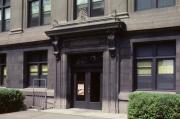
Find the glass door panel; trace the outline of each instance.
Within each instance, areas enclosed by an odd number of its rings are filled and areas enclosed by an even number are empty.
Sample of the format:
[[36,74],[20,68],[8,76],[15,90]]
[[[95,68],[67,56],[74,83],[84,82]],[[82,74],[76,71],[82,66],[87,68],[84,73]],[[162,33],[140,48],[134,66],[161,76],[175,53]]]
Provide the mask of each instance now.
[[85,96],[86,98],[85,93],[85,73],[84,72],[81,72],[77,73],[76,79],[77,78],[75,82],[76,82],[76,100],[79,101],[85,101]]
[[100,102],[100,86],[101,88],[100,81],[100,73],[98,72],[94,72],[92,73],[91,73],[90,88],[90,101],[93,102]]

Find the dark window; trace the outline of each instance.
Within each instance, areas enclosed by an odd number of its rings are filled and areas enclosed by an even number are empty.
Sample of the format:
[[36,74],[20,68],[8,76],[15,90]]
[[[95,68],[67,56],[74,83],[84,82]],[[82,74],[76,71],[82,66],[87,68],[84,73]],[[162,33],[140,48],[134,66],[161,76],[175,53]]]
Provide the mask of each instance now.
[[[136,50],[136,56],[139,57],[152,57],[153,55],[153,46],[151,45],[142,45],[144,46],[137,47]],[[142,49],[143,49],[143,50],[142,51]]]
[[8,6],[9,4],[10,6],[10,0],[5,0],[4,3],[4,4]]
[[175,43],[171,42],[165,43],[167,42],[163,42],[161,43],[152,44],[146,45],[148,44],[143,44],[137,45],[136,43],[135,50],[135,62],[136,68],[135,72],[136,76],[136,87],[137,89],[148,90],[174,90],[175,88],[175,56],[176,58],[175,51],[176,53]]
[[82,11],[87,14],[87,16],[91,17],[100,16],[104,15],[104,0],[76,0],[76,4],[75,2],[76,8],[76,13],[75,17],[78,18],[79,15]]
[[142,10],[155,8],[159,8],[173,6],[176,4],[175,0],[135,0],[135,9],[138,10]]
[[[45,83],[45,79],[47,81],[48,72],[47,57],[47,51],[38,51],[34,52],[29,52],[25,54],[26,68],[24,69],[27,69],[27,77],[28,79],[26,83],[27,85],[25,86],[29,87],[33,87],[33,83],[34,85],[34,87],[45,87],[46,81]],[[34,80],[34,84],[33,82]]]
[[0,86],[6,86],[6,82],[7,84],[6,79],[7,75],[6,62],[6,55],[5,54],[1,54],[0,57]]
[[10,0],[0,0],[0,31],[9,31],[10,29]]
[[37,26],[42,25],[50,24],[51,12],[51,0],[29,0],[29,20],[28,24],[29,22],[29,27]]

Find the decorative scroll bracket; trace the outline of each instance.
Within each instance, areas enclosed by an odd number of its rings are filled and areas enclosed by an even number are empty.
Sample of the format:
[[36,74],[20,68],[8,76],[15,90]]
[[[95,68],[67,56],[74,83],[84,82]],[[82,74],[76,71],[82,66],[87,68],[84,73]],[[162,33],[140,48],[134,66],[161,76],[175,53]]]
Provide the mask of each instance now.
[[54,51],[54,55],[55,55],[57,61],[58,61],[60,60],[60,56],[62,43],[59,39],[58,37],[54,37],[53,39],[52,37],[52,43]]
[[113,57],[113,59],[116,55],[116,43],[115,38],[116,40],[115,35],[115,33],[113,32],[109,33],[107,36],[108,44],[109,48],[108,49],[110,53],[111,57]]

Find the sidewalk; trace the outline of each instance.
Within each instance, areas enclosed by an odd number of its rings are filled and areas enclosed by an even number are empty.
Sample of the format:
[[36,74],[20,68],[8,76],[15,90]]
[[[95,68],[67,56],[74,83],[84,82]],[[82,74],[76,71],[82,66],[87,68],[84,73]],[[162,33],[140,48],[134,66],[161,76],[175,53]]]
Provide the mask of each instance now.
[[72,115],[79,116],[93,117],[97,118],[101,118],[116,119],[127,119],[127,115],[125,114],[118,114],[104,113],[98,110],[94,110],[82,109],[73,108],[69,109],[51,109],[40,111],[42,112],[46,112],[60,114]]
[[113,114],[103,113],[99,111],[90,110],[78,109],[65,109],[67,110],[52,109],[40,111],[36,110],[32,109],[34,110],[30,110],[18,112],[4,114],[0,114],[0,119],[127,119],[126,115],[120,114]]

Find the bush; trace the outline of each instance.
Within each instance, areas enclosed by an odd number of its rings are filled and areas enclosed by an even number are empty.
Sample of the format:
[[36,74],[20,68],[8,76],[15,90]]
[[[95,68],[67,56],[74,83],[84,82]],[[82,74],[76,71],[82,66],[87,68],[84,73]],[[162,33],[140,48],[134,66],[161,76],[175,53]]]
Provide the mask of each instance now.
[[132,93],[129,98],[128,113],[128,119],[180,119],[180,95],[172,94],[163,94],[155,93],[157,94],[151,93]]
[[18,111],[24,108],[25,107],[23,102],[25,98],[24,98],[23,94],[19,91],[12,89],[0,89],[0,113],[5,113]]

